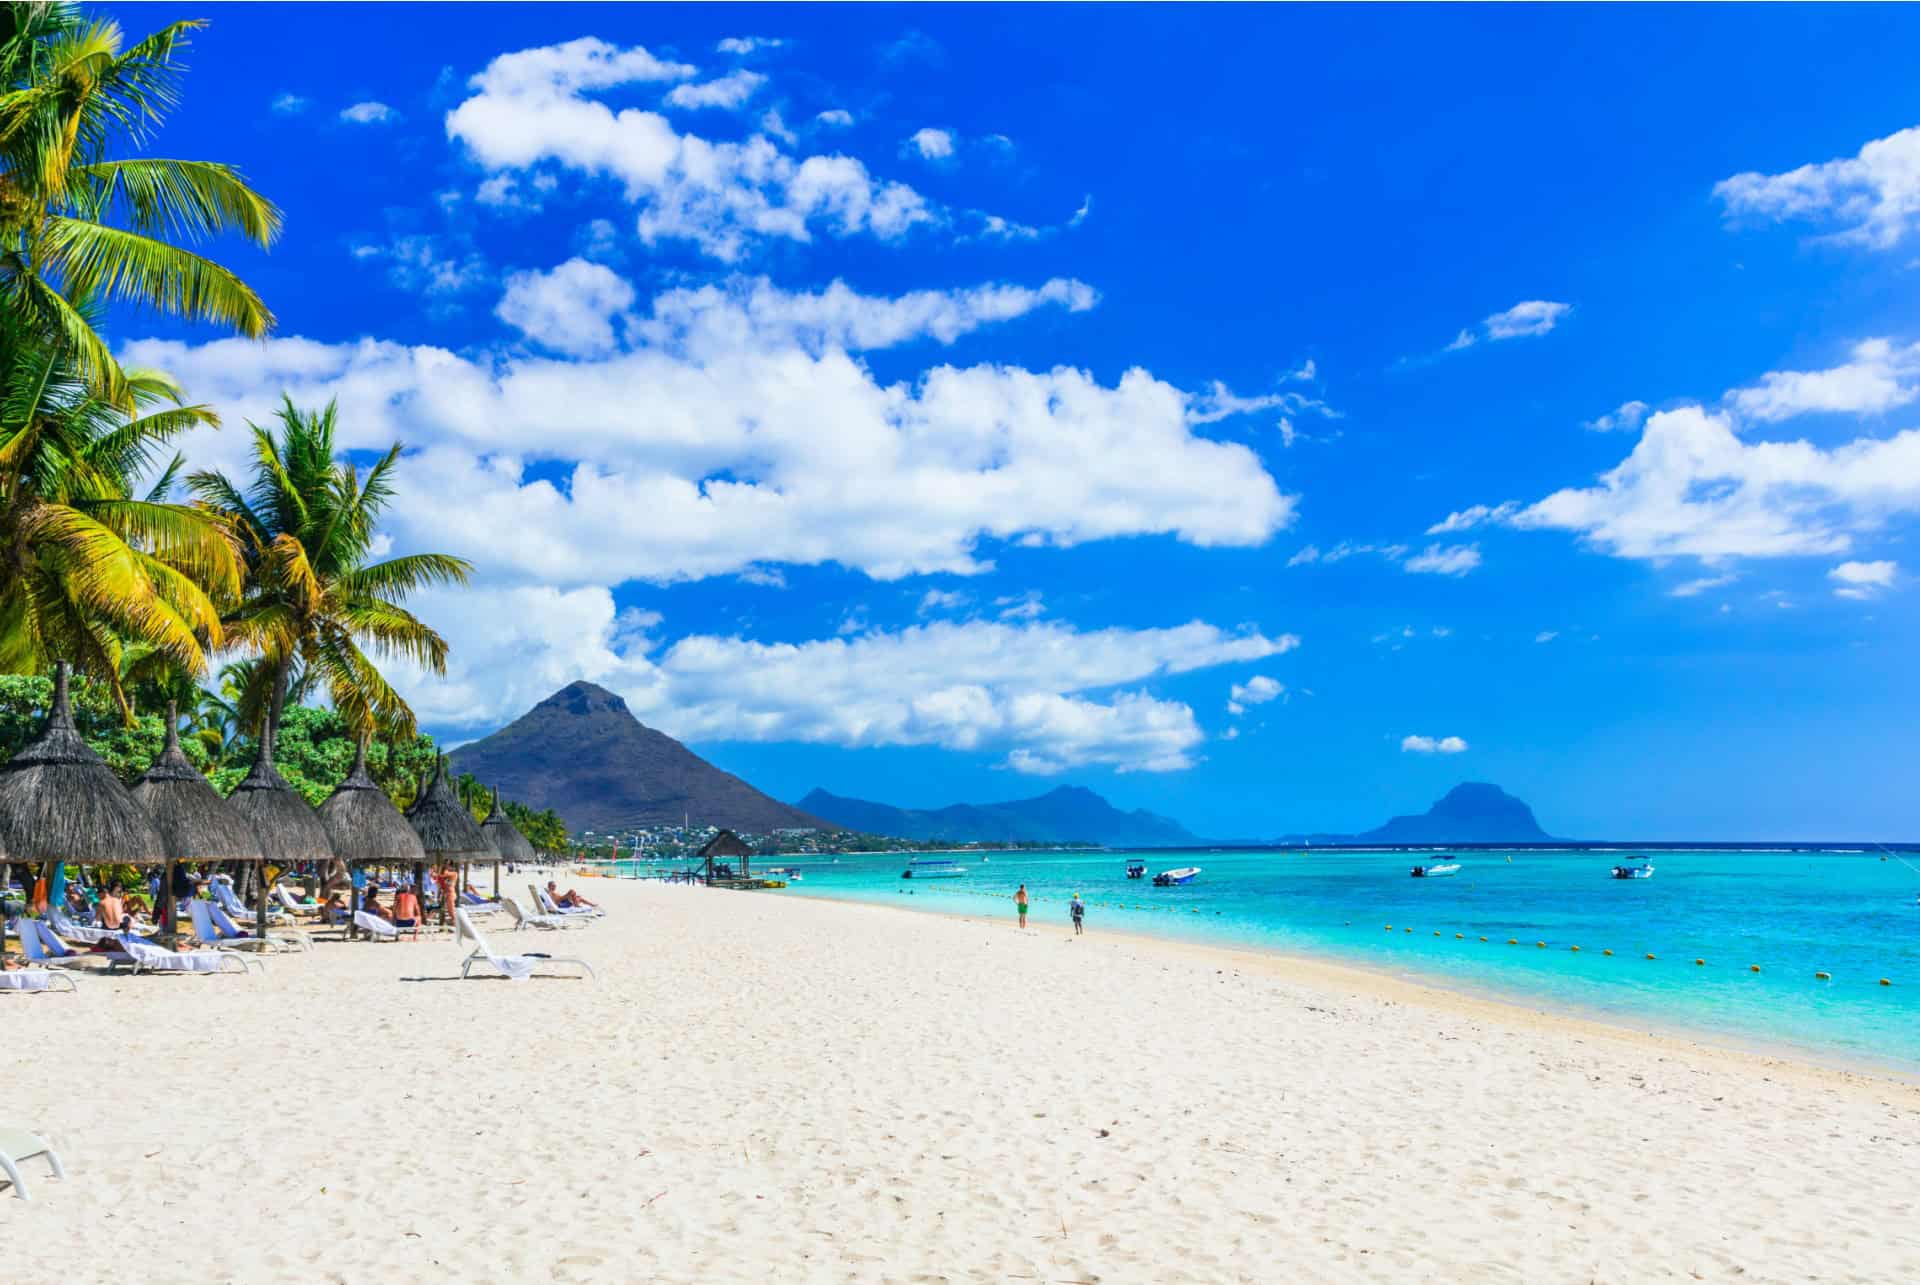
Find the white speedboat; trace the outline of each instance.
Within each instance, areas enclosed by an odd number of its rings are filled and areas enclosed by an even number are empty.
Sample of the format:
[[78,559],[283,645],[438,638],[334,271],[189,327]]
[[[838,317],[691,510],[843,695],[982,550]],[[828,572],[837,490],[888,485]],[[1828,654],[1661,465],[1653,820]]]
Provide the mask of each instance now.
[[1153,876],[1152,882],[1154,886],[1160,887],[1179,886],[1188,883],[1201,873],[1201,867],[1184,867],[1161,872]]
[[933,860],[913,859],[902,875],[902,879],[926,879],[963,877],[966,873],[966,869],[959,861],[948,859]]
[[1654,875],[1654,867],[1650,860],[1644,857],[1633,858],[1622,864],[1612,867],[1611,877],[1615,879],[1648,879]]
[[1411,878],[1428,878],[1452,876],[1458,873],[1461,867],[1459,862],[1448,856],[1431,863],[1414,865],[1410,870]]

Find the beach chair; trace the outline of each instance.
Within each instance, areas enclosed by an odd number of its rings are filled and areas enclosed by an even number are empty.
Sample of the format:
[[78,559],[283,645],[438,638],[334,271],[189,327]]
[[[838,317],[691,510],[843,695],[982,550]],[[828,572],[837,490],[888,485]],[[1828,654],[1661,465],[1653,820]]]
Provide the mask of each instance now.
[[74,966],[86,956],[68,946],[45,920],[22,918],[16,925],[23,953],[30,963],[45,968],[62,968]]
[[586,919],[529,913],[514,898],[503,898],[503,905],[516,930],[531,928],[554,930],[584,927]]
[[[239,927],[217,903],[195,903],[209,906],[208,914],[221,936],[222,944],[246,946],[258,940],[254,935]],[[277,935],[269,934],[265,939],[266,946],[271,949],[301,951],[310,950],[312,946],[304,934],[283,933]]]
[[589,981],[597,980],[591,966],[584,960],[573,957],[556,957],[537,953],[503,956],[493,952],[476,926],[463,908],[456,912],[457,939],[471,942],[475,949],[462,961],[461,976],[466,979],[475,965],[485,964],[512,981],[525,981],[532,977],[537,969],[565,966],[577,969]]
[[460,893],[456,900],[456,908],[464,908],[474,915],[481,916],[499,913],[503,908],[501,903],[487,899],[469,889]]
[[259,939],[241,931],[227,919],[228,927],[223,928],[216,916],[219,912],[216,904],[196,898],[186,902],[195,935],[205,946],[221,949],[262,951],[284,949],[277,941]]
[[399,941],[399,930],[391,923],[366,911],[355,911],[352,916],[352,921],[355,926],[366,933],[372,939],[378,941]]
[[263,962],[233,951],[221,950],[172,951],[128,934],[120,934],[119,939],[124,951],[104,956],[117,968],[129,968],[133,973],[166,972],[210,973],[231,972],[245,975],[250,965],[264,972],[266,967]]
[[[230,877],[218,874],[211,882],[213,902],[220,907],[224,913],[244,921],[254,919],[257,909],[246,905],[233,889]],[[269,918],[285,915],[284,909],[269,899]]]
[[30,992],[61,990],[72,992],[78,990],[72,975],[43,968],[6,971],[0,971],[0,990],[10,990]]
[[605,912],[596,907],[582,907],[576,908],[559,906],[545,890],[536,884],[529,884],[529,888],[534,897],[536,905],[542,913],[565,917],[591,918],[598,917]]
[[28,1160],[41,1157],[47,1161],[52,1178],[65,1179],[65,1173],[59,1158],[46,1141],[38,1136],[24,1130],[0,1126],[0,1171],[12,1184],[14,1197],[29,1201],[29,1194],[17,1166]]
[[299,914],[319,914],[322,908],[319,902],[310,900],[303,902],[295,899],[284,884],[276,883],[272,891],[275,902],[286,911]]

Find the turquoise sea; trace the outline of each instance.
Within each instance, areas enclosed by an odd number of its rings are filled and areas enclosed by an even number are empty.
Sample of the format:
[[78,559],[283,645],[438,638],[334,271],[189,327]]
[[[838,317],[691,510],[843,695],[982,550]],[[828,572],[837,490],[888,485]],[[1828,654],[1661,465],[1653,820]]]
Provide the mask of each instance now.
[[[853,899],[929,911],[1012,916],[1011,892],[1025,881],[1038,927],[1065,928],[1068,898],[1077,891],[1088,904],[1088,931],[1109,930],[1332,958],[1378,970],[1592,1015],[1641,1029],[1677,1031],[1736,1045],[1797,1049],[1817,1060],[1920,1072],[1920,860],[1878,853],[1658,852],[1654,878],[1625,882],[1608,877],[1619,851],[1463,853],[1457,876],[1416,881],[1407,871],[1433,855],[1391,852],[1118,851],[965,853],[965,878],[902,881],[907,857],[855,855],[772,860],[803,872],[786,890],[762,895]],[[1167,890],[1124,878],[1129,856],[1144,858],[1151,872],[1195,864],[1204,870],[1194,883]]]

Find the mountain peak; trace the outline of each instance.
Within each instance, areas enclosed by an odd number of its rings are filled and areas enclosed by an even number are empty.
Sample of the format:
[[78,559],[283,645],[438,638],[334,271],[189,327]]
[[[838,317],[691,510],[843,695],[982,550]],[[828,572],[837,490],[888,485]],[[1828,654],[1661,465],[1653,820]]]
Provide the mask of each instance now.
[[1033,798],[986,804],[959,803],[936,809],[910,809],[834,795],[817,787],[799,802],[802,809],[854,830],[914,839],[959,842],[1089,842],[1112,846],[1176,845],[1193,841],[1193,836],[1176,822],[1144,810],[1121,812],[1095,792],[1085,787],[1061,786]]
[[666,734],[639,723],[620,696],[583,679],[564,686],[504,729],[462,748],[452,757],[458,768],[500,788],[504,794],[536,808],[553,807],[570,827],[604,833],[680,824],[713,825],[761,835],[780,828],[818,828],[823,824],[808,813],[771,799],[742,780],[710,764]]
[[1551,838],[1539,825],[1528,805],[1495,784],[1468,781],[1452,788],[1424,814],[1395,817],[1384,826],[1356,837],[1363,841],[1397,843],[1504,842],[1540,841]]

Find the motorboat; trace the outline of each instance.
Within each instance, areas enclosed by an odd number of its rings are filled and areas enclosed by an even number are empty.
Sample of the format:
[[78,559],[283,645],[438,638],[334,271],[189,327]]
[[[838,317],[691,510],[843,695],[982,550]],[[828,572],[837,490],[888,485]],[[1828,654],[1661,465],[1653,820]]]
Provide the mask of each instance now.
[[1128,861],[1126,865],[1126,878],[1131,879],[1140,879],[1145,876],[1146,864],[1143,860],[1135,859]]
[[1417,864],[1410,868],[1410,876],[1416,878],[1430,878],[1451,876],[1457,874],[1461,867],[1459,862],[1450,857],[1443,857],[1434,862],[1426,864]]
[[926,879],[963,877],[966,873],[966,869],[960,862],[950,859],[924,860],[913,859],[902,875],[903,879]]
[[1647,857],[1638,857],[1611,868],[1611,877],[1615,879],[1650,879],[1654,873],[1654,866]]
[[1153,876],[1152,884],[1157,887],[1179,886],[1190,882],[1202,872],[1200,867],[1184,867],[1161,872]]

